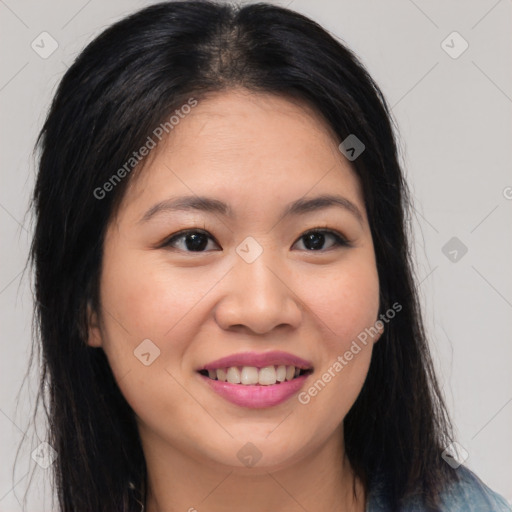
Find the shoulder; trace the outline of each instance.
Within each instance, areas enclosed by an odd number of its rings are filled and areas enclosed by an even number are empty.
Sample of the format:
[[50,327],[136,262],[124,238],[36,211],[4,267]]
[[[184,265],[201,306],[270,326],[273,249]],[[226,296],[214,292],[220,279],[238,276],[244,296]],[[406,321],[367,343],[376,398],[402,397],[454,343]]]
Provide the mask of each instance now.
[[460,477],[460,481],[449,488],[442,494],[443,502],[446,511],[453,512],[512,512],[512,507],[507,502],[505,498],[489,488],[478,476],[466,467],[462,465],[456,470]]
[[[441,496],[442,504],[440,510],[444,512],[512,512],[512,508],[505,498],[489,488],[478,476],[466,467],[462,465],[456,469],[459,477],[459,482],[453,484],[444,491]],[[366,512],[388,512],[387,499],[381,478],[375,478],[371,487],[367,502]],[[402,507],[400,512],[426,512],[427,508],[422,504],[421,497],[416,496],[406,501]]]

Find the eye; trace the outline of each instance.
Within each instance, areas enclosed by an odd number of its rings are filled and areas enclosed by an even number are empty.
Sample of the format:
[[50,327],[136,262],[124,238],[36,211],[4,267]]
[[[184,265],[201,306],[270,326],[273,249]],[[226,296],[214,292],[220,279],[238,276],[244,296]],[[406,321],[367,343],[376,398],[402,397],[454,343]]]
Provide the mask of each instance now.
[[[213,240],[213,238],[205,231],[194,229],[182,231],[169,238],[163,245],[163,247],[176,247],[185,252],[204,252],[205,247],[208,245],[208,239]],[[175,242],[181,242],[178,244]]]
[[[180,232],[172,236],[163,243],[162,247],[169,247],[176,248],[184,252],[205,252],[209,240],[213,241],[217,247],[219,247],[211,235],[205,231],[196,229],[188,229]],[[321,229],[313,229],[302,235],[294,245],[303,239],[307,252],[323,250],[326,239],[330,238],[332,242],[330,248],[335,247],[349,247],[350,243],[339,233],[333,230]]]
[[315,229],[307,232],[300,237],[298,241],[304,239],[304,245],[309,252],[322,250],[325,243],[326,238],[329,238],[334,241],[330,248],[340,246],[345,247],[349,247],[350,243],[339,233],[335,231],[323,229]]

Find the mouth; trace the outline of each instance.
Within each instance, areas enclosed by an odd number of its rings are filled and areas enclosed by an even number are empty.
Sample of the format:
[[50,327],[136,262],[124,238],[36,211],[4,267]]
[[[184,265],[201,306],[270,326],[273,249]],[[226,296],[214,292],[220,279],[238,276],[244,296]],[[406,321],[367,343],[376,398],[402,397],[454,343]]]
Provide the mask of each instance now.
[[199,378],[205,384],[216,394],[235,405],[242,407],[255,409],[273,407],[289,400],[304,387],[314,369],[311,362],[296,355],[282,351],[257,352],[253,351],[233,354],[210,362],[196,370]]
[[294,380],[300,377],[308,375],[314,370],[310,367],[304,368],[293,365],[270,365],[261,367],[253,366],[235,366],[205,369],[199,370],[198,373],[214,381],[225,382],[236,385],[247,386],[272,386],[277,385]]

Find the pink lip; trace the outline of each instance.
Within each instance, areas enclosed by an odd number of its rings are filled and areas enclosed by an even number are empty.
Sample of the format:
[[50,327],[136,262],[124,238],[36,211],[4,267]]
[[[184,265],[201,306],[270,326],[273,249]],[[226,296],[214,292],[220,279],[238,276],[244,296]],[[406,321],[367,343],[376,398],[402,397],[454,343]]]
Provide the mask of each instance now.
[[[265,353],[247,352],[232,355],[210,362],[197,370],[212,370],[222,368],[226,368],[238,366],[251,366],[260,368],[273,365],[291,365],[301,369],[312,369],[312,364],[308,361],[292,354],[280,351],[270,351]],[[273,386],[266,386],[271,388]]]
[[303,385],[310,374],[306,374],[298,377],[290,381],[286,381],[278,384],[265,386],[259,385],[252,385],[232,384],[228,382],[223,382],[211,379],[203,375],[199,375],[211,388],[215,392],[227,400],[239,406],[250,408],[264,408],[277,405],[285,401],[300,390]]

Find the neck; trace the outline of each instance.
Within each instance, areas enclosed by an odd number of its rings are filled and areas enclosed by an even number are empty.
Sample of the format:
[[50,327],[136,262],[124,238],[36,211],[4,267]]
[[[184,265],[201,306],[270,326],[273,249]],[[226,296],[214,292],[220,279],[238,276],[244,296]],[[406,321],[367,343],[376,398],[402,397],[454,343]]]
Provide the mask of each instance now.
[[[148,474],[148,488],[145,512],[173,512],[177,511],[200,512],[228,512],[235,510],[246,512],[260,512],[265,509],[280,512],[297,512],[307,510],[328,510],[336,512],[365,512],[365,491],[361,482],[356,478],[344,451],[342,436],[337,429],[332,438],[293,463],[280,468],[266,467],[239,468],[213,464],[209,461],[202,461],[174,447],[154,439],[144,447]],[[355,484],[356,496],[353,490]]]

